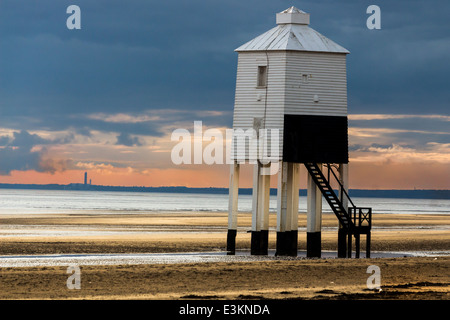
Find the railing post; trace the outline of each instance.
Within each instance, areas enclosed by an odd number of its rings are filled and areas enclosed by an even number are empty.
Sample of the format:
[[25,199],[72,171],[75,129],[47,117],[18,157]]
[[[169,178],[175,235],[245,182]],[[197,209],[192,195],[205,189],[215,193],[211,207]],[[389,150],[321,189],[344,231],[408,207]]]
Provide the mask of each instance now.
[[359,226],[363,225],[362,224],[363,216],[362,218],[363,213],[362,210],[364,209],[360,208],[359,209]]
[[330,164],[327,164],[328,172],[328,179],[327,179],[329,184],[331,185],[330,178],[330,172],[331,168]]
[[371,231],[369,230],[366,236],[366,258],[370,258],[371,244]]
[[347,242],[348,246],[347,251],[347,257],[350,258],[352,257],[352,233],[350,227],[348,230],[348,238]]
[[360,256],[360,234],[357,230],[357,232],[355,232],[355,258],[359,258]]

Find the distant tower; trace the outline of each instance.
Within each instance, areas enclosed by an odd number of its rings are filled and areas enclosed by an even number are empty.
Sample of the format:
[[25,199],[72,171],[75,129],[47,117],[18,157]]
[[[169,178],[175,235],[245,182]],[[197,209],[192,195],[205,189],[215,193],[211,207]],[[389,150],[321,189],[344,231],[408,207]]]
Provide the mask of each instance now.
[[87,185],[87,172],[85,172],[84,177],[84,185]]
[[[253,161],[253,189],[251,241],[251,254],[268,254],[270,178],[267,168],[278,170],[277,214],[277,234],[276,255],[297,255],[298,234],[299,180],[300,163],[308,170],[307,219],[307,257],[321,257],[322,196],[326,199],[339,221],[338,256],[351,255],[351,238],[355,236],[358,257],[360,234],[367,234],[367,255],[370,255],[370,226],[371,208],[356,208],[348,197],[348,140],[346,58],[349,51],[309,27],[310,15],[296,8],[292,7],[276,15],[277,26],[236,49],[238,60],[233,126],[234,131],[231,155],[232,161],[230,179],[227,249],[229,254],[234,254],[237,226],[239,175],[239,164],[249,162],[257,145],[247,140],[239,145],[238,132],[250,132],[249,139],[260,136],[267,138],[269,131],[279,135],[278,144],[270,139],[269,143],[280,151],[268,161]],[[339,189],[339,196],[334,193],[333,186]],[[333,172],[333,168],[337,168],[338,173]]]

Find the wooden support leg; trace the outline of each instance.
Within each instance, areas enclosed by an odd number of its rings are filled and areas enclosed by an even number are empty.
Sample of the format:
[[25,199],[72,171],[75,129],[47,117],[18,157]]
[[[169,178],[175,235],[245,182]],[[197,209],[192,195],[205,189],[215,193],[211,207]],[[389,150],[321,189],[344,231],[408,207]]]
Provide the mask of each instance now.
[[289,167],[288,174],[289,172],[288,181],[288,218],[290,221],[288,224],[289,241],[288,250],[288,256],[297,256],[298,250],[298,216],[299,202],[300,164],[296,163],[292,163]]
[[[262,175],[260,170],[264,167],[259,162],[255,166],[254,175],[252,221],[251,254],[258,255],[268,255],[268,232],[270,187],[270,175]],[[270,167],[270,164],[266,165]]]
[[[308,175],[307,192],[307,257],[321,257],[321,229],[322,207],[322,195],[320,189],[316,185],[310,175]],[[320,169],[321,167],[320,163],[319,165]]]
[[231,165],[230,176],[229,192],[228,215],[228,222],[227,245],[227,255],[234,255],[235,253],[236,242],[237,228],[238,204],[239,178],[240,164],[236,161]]
[[338,231],[338,258],[346,258],[347,244],[347,233],[345,228],[341,225],[340,224]]
[[286,246],[287,248],[287,188],[288,166],[286,162],[280,162],[278,175],[277,198],[277,230],[276,251],[275,256],[282,256],[287,255]]
[[299,164],[283,162],[280,168],[278,183],[278,190],[277,199],[278,204],[277,227],[277,248],[276,255],[280,255],[297,256],[298,248],[298,217],[299,195],[299,172],[300,168]]
[[[347,241],[346,230],[344,226],[339,222],[338,237],[338,258],[346,258]],[[348,164],[339,164],[339,178],[344,190],[348,193]],[[339,198],[343,205],[344,209],[348,212],[348,201],[347,197],[343,196],[343,190],[341,190],[342,187],[340,186],[339,194]]]

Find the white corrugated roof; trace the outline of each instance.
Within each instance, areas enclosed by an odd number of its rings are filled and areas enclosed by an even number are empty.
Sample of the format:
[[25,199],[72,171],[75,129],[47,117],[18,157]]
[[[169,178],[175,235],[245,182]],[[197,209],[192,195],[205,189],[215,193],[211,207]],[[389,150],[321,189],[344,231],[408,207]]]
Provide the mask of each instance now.
[[[323,52],[342,53],[349,53],[348,50],[311,28],[306,24],[287,23],[285,24],[280,24],[236,49],[237,52],[248,51],[286,50]],[[280,13],[281,14],[291,14],[304,13],[304,12],[294,7],[292,7]]]

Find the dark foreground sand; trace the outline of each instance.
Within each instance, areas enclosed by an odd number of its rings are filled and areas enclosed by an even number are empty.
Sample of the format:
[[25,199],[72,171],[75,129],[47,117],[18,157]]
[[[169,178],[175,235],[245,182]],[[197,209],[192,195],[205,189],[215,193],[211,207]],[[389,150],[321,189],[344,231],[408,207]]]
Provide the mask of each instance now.
[[[2,290],[0,292],[0,299],[165,299],[338,299],[450,299],[450,286],[449,275],[450,257],[422,258],[390,258],[349,260],[345,259],[326,259],[312,260],[218,263],[118,266],[81,266],[81,290],[69,290],[66,285],[67,276],[67,267],[5,268],[1,271]],[[377,265],[381,271],[381,291],[368,289],[366,284],[368,276],[367,267],[371,265]]]
[[[417,257],[362,259],[302,259],[243,262],[232,262],[137,265],[81,266],[81,290],[69,290],[66,285],[68,276],[66,267],[24,267],[0,269],[0,299],[218,299],[409,299],[450,300],[450,256],[432,257]],[[0,238],[0,255],[75,253],[100,253],[224,251],[226,238],[226,213],[163,213],[143,215],[99,215],[86,213],[78,215],[66,215],[0,216],[0,223],[5,233]],[[437,251],[450,250],[450,217],[443,215],[377,215],[374,219],[374,226],[372,247],[374,251]],[[120,230],[112,235],[91,233],[59,236],[27,234],[19,236],[5,232],[9,230],[48,230],[69,228],[83,230],[88,226],[90,231]],[[336,230],[327,228],[336,226],[335,216],[324,214],[323,250],[336,250]],[[250,244],[250,235],[246,232],[250,223],[250,216],[245,213],[239,221],[240,229],[237,239],[237,248],[248,249]],[[381,273],[381,290],[368,290],[366,269],[371,265],[379,266]],[[299,250],[305,250],[306,234],[299,232]],[[270,234],[270,248],[275,248],[275,234],[272,230]],[[305,216],[300,214],[299,227],[305,227]],[[272,214],[271,225],[276,225]]]

